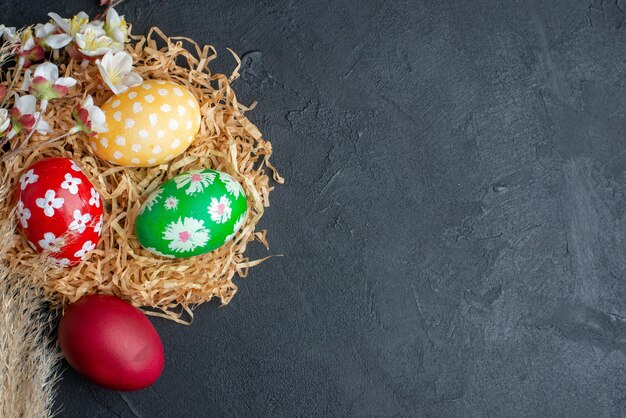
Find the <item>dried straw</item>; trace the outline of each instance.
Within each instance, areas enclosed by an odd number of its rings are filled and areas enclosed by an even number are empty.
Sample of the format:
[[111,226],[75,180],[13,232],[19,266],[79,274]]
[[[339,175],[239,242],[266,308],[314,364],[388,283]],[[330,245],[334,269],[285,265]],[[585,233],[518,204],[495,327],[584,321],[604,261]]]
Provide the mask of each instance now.
[[[12,273],[6,264],[0,263],[0,417],[52,417],[52,408],[56,383],[59,375],[58,364],[60,353],[52,336],[52,326],[55,322],[56,314],[42,303],[42,289],[32,276]],[[13,234],[13,225],[3,221],[0,225],[0,232],[4,237]],[[2,253],[8,250],[11,241],[1,241],[0,248]]]
[[[268,170],[276,183],[284,182],[269,161],[272,150],[270,142],[263,139],[259,129],[243,115],[252,108],[239,104],[230,83],[239,76],[240,61],[233,52],[237,65],[231,76],[211,73],[207,65],[218,56],[212,46],[201,47],[190,38],[168,38],[157,28],[152,28],[147,36],[138,36],[126,47],[135,59],[135,70],[146,79],[161,79],[174,81],[187,87],[199,101],[203,117],[199,134],[188,150],[168,164],[142,169],[113,166],[95,157],[89,148],[91,139],[81,134],[73,135],[53,143],[44,143],[49,137],[35,135],[29,143],[40,147],[33,149],[24,149],[0,165],[4,186],[0,192],[0,217],[2,224],[16,222],[10,213],[14,205],[11,195],[23,170],[36,161],[46,157],[61,156],[72,158],[79,163],[105,200],[106,219],[100,244],[88,260],[73,268],[52,268],[43,256],[34,254],[20,234],[12,233],[2,239],[11,243],[9,250],[0,254],[12,275],[31,274],[44,286],[46,299],[54,306],[62,306],[75,301],[85,294],[104,293],[116,295],[139,307],[149,307],[148,313],[187,323],[182,317],[185,312],[192,318],[192,307],[218,297],[223,305],[229,302],[238,288],[232,281],[235,275],[246,277],[249,268],[264,260],[250,261],[244,254],[248,243],[255,240],[268,247],[264,231],[256,231],[256,225],[269,205],[270,183]],[[202,167],[211,168],[229,173],[242,183],[249,202],[249,216],[243,228],[232,242],[208,254],[188,259],[167,259],[156,256],[140,247],[134,234],[134,226],[142,201],[165,180],[179,173]],[[46,117],[59,134],[67,132],[73,125],[71,110],[87,93],[93,95],[96,103],[101,104],[112,94],[99,83],[96,65],[71,61],[60,66],[61,72],[80,81],[67,98],[50,101]],[[12,150],[19,149],[22,138],[16,137],[11,145]]]

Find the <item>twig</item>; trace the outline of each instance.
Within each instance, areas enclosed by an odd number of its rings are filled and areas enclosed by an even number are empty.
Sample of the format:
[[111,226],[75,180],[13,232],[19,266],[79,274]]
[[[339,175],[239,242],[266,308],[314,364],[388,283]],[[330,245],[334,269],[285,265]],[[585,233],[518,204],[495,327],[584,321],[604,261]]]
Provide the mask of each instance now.
[[99,20],[105,17],[109,10],[110,9],[117,6],[123,2],[125,0],[112,0],[114,1],[106,0],[102,0],[100,3],[101,6],[106,6],[105,10],[101,13],[97,14],[94,18],[94,20]]
[[16,149],[5,154],[0,158],[0,163],[2,163],[14,156],[23,153],[27,151],[32,151],[43,146],[50,144],[56,141],[67,137],[78,132],[72,129],[68,132],[62,135],[48,140],[40,143],[34,144],[30,146],[25,146],[26,142],[21,146]]
[[10,84],[7,90],[4,98],[1,104],[0,103],[0,108],[4,108],[8,98],[10,97],[10,94],[14,86],[19,74],[20,73],[24,63],[24,57],[19,57],[17,64],[15,68],[13,76]]

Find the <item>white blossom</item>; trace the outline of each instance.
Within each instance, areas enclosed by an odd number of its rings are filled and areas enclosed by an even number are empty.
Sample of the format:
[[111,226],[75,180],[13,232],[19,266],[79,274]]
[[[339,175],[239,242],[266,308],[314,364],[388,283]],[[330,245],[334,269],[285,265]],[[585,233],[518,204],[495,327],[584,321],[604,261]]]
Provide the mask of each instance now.
[[123,16],[120,17],[116,10],[114,8],[110,8],[107,12],[104,28],[108,36],[112,38],[117,43],[123,44],[127,41],[128,35],[128,28],[127,23]]
[[11,122],[10,116],[8,110],[6,109],[0,109],[0,136],[1,136],[10,128]]
[[55,63],[48,62],[40,63],[32,74],[32,77],[30,69],[25,72],[24,79],[22,86],[22,90],[26,91],[30,89],[33,83],[39,81],[38,77],[42,77],[45,81],[49,82],[52,88],[57,88],[68,89],[77,84],[77,80],[71,77],[59,77],[59,72],[58,67]]
[[76,34],[74,38],[78,51],[86,56],[93,57],[99,57],[104,55],[109,52],[119,51],[120,49],[116,42],[111,38],[107,36],[105,31],[101,26],[93,24],[93,22],[85,25],[80,32]]
[[[33,129],[40,134],[46,134],[52,132],[52,130],[48,122],[43,119],[44,118],[39,119],[40,112],[36,112],[36,105],[37,99],[32,95],[18,96],[16,93],[14,101],[14,108],[18,114],[16,115],[12,115],[12,126],[7,136],[10,139],[20,132],[25,131],[29,132]],[[37,123],[32,126],[25,126],[20,123],[22,116],[32,115],[32,120]]]
[[49,23],[42,24],[40,23],[35,26],[35,36],[37,40],[41,45],[50,47],[47,41],[49,36],[53,35],[59,28],[57,24],[48,22]]
[[108,51],[102,58],[97,60],[96,64],[99,70],[102,80],[111,90],[114,94],[119,95],[130,88],[141,84],[143,80],[140,75],[132,71],[133,60],[131,55],[124,51],[113,53]]
[[82,11],[71,19],[61,18],[57,13],[49,13],[48,16],[52,18],[62,33],[49,35],[46,39],[46,42],[48,46],[54,49],[62,49],[73,41],[75,35],[80,32],[84,25],[85,25],[89,22],[89,18],[86,13]]
[[106,115],[102,109],[94,104],[93,97],[89,94],[82,103],[78,106],[73,115],[79,125],[78,129],[83,131],[87,134],[104,133],[109,131],[107,124]]

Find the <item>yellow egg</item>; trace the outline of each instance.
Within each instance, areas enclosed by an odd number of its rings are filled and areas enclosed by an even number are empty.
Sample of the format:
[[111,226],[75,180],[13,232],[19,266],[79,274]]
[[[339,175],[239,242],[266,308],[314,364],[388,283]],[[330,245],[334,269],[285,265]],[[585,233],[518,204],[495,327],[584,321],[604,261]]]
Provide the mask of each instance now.
[[91,144],[96,154],[103,159],[118,165],[141,167],[156,165],[171,160],[187,149],[199,131],[201,116],[198,102],[189,90],[176,83],[160,80],[147,80],[142,84],[128,90],[120,95],[111,97],[102,107],[107,119],[108,132],[99,134]]

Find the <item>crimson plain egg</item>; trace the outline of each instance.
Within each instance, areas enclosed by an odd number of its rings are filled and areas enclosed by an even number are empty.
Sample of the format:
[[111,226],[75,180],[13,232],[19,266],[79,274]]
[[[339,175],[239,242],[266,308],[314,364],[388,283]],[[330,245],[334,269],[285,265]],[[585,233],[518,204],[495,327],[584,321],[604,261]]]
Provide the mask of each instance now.
[[83,297],[67,308],[60,322],[58,331],[59,343],[66,360],[77,371],[97,384],[109,389],[121,391],[129,391],[142,389],[154,383],[161,374],[164,364],[164,351],[160,337],[146,316],[138,309],[125,301],[110,295],[89,295]]

